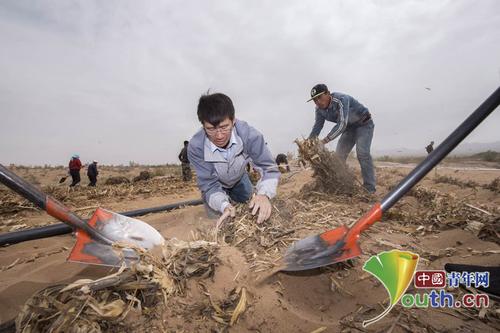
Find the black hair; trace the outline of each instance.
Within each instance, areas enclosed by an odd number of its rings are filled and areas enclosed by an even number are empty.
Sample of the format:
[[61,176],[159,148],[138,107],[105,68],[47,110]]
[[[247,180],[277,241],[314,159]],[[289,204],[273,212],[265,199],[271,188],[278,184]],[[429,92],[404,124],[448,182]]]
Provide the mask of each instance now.
[[201,96],[199,100],[197,112],[198,118],[201,123],[207,122],[216,127],[222,121],[228,117],[233,122],[235,112],[233,104],[231,100],[227,95],[220,93],[216,93],[212,94],[206,94]]
[[184,145],[188,145],[189,143],[189,141],[184,141]]

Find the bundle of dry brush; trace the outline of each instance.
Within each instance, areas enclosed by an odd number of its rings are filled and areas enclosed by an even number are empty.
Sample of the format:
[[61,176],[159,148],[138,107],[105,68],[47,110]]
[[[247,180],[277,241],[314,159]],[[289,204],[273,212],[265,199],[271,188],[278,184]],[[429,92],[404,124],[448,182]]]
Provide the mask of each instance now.
[[[147,326],[168,302],[172,296],[184,294],[186,280],[195,276],[206,278],[211,277],[218,263],[217,252],[218,247],[213,243],[202,241],[187,242],[171,239],[161,248],[156,249],[158,253],[152,253],[137,247],[133,247],[141,259],[129,268],[124,267],[113,273],[96,280],[82,279],[67,285],[50,286],[36,293],[26,302],[16,320],[16,332],[72,332],[76,333],[125,332],[136,331]],[[122,244],[114,244],[119,248]]]
[[294,140],[298,146],[300,160],[309,161],[314,171],[315,182],[310,187],[305,189],[324,193],[346,195],[352,196],[360,192],[361,188],[356,181],[355,177],[348,169],[344,161],[334,152],[329,151],[318,139]]

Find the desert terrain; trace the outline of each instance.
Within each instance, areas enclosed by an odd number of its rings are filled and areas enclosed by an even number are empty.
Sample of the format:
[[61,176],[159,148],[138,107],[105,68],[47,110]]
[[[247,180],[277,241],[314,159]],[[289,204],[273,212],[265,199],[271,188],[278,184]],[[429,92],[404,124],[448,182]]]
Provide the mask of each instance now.
[[[500,308],[498,300],[491,296],[488,308],[410,308],[396,305],[386,317],[373,325],[362,327],[362,321],[380,314],[388,304],[388,293],[380,282],[362,269],[363,263],[372,255],[394,249],[410,251],[420,255],[418,269],[443,269],[445,263],[455,263],[494,266],[500,266],[500,169],[498,164],[481,161],[447,161],[431,172],[359,239],[363,255],[347,262],[312,270],[292,273],[274,272],[280,257],[294,241],[346,224],[352,224],[388,193],[416,164],[378,159],[376,166],[378,188],[376,194],[361,193],[351,196],[328,194],[312,190],[310,185],[314,180],[311,167],[301,167],[295,160],[291,164],[291,172],[282,175],[271,219],[258,226],[246,205],[239,205],[237,217],[225,224],[216,237],[213,232],[216,221],[206,218],[204,206],[184,207],[171,211],[145,215],[137,218],[152,225],[167,239],[174,238],[185,241],[205,241],[211,249],[204,254],[196,269],[200,274],[186,275],[178,281],[180,287],[156,304],[143,303],[139,310],[135,307],[125,314],[102,321],[90,331],[143,332],[149,331],[176,332],[497,332],[500,328]],[[62,202],[82,217],[88,218],[98,206],[117,212],[163,205],[200,198],[195,181],[183,182],[180,175],[180,166],[141,166],[125,167],[101,166],[97,187],[89,188],[83,173],[81,186],[69,189],[68,180],[60,185],[59,179],[65,175],[65,168],[9,166],[11,170]],[[80,279],[96,279],[115,273],[116,269],[70,262],[66,258],[74,243],[74,235],[68,234],[0,247],[0,314],[1,332],[13,331],[13,321],[21,312],[25,317],[30,308],[22,307],[36,293],[48,287],[72,283]],[[53,224],[59,222],[5,187],[0,186],[0,234]],[[118,176],[129,178],[130,183],[105,185],[106,179]],[[142,171],[148,171],[152,177],[143,180],[131,181]],[[350,167],[360,180],[357,161],[349,160]],[[460,288],[449,291],[458,296],[469,291]]]

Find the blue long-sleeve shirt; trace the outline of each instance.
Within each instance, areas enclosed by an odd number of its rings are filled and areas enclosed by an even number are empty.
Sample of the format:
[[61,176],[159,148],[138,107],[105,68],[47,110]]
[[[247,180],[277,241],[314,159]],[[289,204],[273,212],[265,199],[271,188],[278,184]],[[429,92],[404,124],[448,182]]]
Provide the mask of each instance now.
[[190,141],[188,147],[188,157],[196,172],[198,185],[204,199],[211,208],[222,213],[229,203],[229,198],[223,188],[231,188],[238,182],[246,171],[246,165],[251,161],[255,167],[261,171],[262,178],[256,186],[257,194],[266,195],[272,199],[276,194],[280,173],[278,168],[262,134],[242,120],[236,120],[227,150],[218,148],[208,139],[203,129],[199,130]]
[[369,112],[367,108],[351,96],[342,93],[334,92],[330,94],[332,98],[329,106],[325,109],[316,108],[315,113],[315,122],[309,137],[310,138],[318,137],[324,126],[325,120],[337,123],[336,124],[326,137],[327,141],[331,141],[343,133],[349,125],[357,124],[366,117]]

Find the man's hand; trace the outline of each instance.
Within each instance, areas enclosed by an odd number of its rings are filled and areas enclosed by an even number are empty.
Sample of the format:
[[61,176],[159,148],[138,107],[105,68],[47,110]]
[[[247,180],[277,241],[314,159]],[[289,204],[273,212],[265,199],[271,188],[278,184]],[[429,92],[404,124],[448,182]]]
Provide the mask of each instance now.
[[257,223],[259,224],[265,221],[270,217],[272,210],[272,206],[269,199],[266,195],[255,195],[252,199],[249,205],[249,208],[253,208],[252,213],[252,215],[255,215],[259,210],[259,214],[257,219]]
[[222,224],[229,216],[231,217],[235,217],[236,212],[234,207],[230,204],[225,208],[224,212],[217,221],[216,224],[216,231],[218,231],[218,230]]

